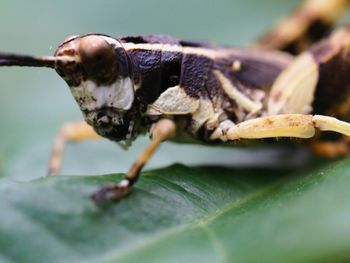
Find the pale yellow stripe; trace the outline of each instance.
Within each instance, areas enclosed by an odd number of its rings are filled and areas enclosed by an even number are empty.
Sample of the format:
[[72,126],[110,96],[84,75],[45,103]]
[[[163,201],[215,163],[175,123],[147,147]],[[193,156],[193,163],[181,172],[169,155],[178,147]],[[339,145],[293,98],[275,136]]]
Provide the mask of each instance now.
[[213,50],[204,48],[196,47],[183,47],[179,45],[163,44],[146,44],[140,43],[142,44],[128,43],[124,43],[122,44],[125,50],[128,51],[140,49],[145,50],[161,50],[165,52],[180,52],[183,54],[191,54],[209,57],[209,58],[214,59],[218,57],[223,57],[237,53],[233,49],[229,49]]
[[233,100],[240,106],[244,109],[248,111],[249,113],[253,113],[257,112],[262,108],[262,104],[259,102],[255,102],[250,99],[236,88],[229,79],[226,78],[220,71],[216,70],[215,69],[214,73],[220,82],[222,86],[223,89],[229,98]]

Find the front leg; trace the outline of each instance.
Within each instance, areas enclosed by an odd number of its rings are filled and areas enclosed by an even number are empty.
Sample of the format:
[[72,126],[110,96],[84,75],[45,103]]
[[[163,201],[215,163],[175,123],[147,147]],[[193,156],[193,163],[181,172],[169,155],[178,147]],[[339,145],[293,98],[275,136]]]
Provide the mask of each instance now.
[[141,170],[163,141],[170,139],[174,136],[176,131],[176,127],[175,123],[171,120],[167,119],[161,119],[151,127],[151,142],[139,157],[130,169],[124,179],[117,184],[109,185],[103,187],[94,194],[93,194],[92,198],[96,203],[100,203],[106,201],[117,201],[121,199],[125,196],[131,191],[132,187],[138,179]]
[[48,174],[49,176],[53,176],[58,175],[61,167],[64,150],[66,143],[72,141],[79,141],[97,139],[101,138],[93,129],[93,128],[84,121],[74,122],[66,123],[62,126],[55,138],[52,151],[51,157],[49,161]]

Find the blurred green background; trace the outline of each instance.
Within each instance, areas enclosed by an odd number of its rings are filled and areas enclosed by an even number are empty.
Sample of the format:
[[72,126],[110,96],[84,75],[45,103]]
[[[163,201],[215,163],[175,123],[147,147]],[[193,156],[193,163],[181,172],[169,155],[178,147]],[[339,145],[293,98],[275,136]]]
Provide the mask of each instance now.
[[[189,0],[185,1],[159,0],[74,1],[24,1],[15,0],[0,2],[0,51],[36,55],[48,55],[53,53],[60,42],[67,36],[92,32],[104,33],[114,36],[140,34],[167,34],[186,39],[207,40],[221,44],[236,46],[245,46],[261,35],[283,15],[295,7],[301,1],[295,0],[218,0],[214,1],[204,0]],[[2,67],[0,73],[0,177],[10,176],[14,178],[24,180],[45,175],[47,162],[49,157],[52,141],[61,124],[67,121],[79,120],[81,115],[65,83],[53,70],[34,68]],[[277,164],[284,165],[285,155],[268,149],[254,150],[211,149],[201,146],[175,145],[167,142],[152,160],[148,167],[157,167],[179,162],[187,164],[214,164],[219,163],[235,165],[264,165]],[[64,159],[63,174],[97,174],[113,172],[124,172],[134,160],[136,155],[147,142],[147,138],[140,138],[127,153],[107,140],[68,145]]]

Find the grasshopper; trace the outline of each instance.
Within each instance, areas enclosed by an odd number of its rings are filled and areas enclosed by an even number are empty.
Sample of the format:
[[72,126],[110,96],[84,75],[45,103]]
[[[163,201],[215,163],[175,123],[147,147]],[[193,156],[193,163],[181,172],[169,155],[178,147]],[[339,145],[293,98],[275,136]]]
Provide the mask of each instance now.
[[[314,151],[324,155],[339,155],[347,153],[346,136],[350,136],[350,124],[337,118],[345,118],[350,108],[350,26],[346,26],[326,36],[350,1],[343,0],[309,0],[272,30],[253,47],[248,49],[225,48],[206,43],[181,40],[173,37],[156,35],[146,36],[129,36],[116,38],[101,34],[89,34],[70,37],[60,44],[53,56],[38,57],[0,53],[0,66],[18,66],[47,67],[55,69],[68,85],[83,114],[85,121],[63,125],[55,140],[49,167],[49,175],[58,174],[66,141],[104,137],[126,146],[139,135],[149,132],[151,140],[148,146],[139,157],[121,182],[103,187],[94,194],[93,198],[97,203],[109,200],[120,200],[129,193],[137,180],[142,168],[163,141],[187,138],[205,143],[218,142],[225,143],[238,140],[253,140],[278,137],[315,138],[308,143]],[[345,135],[336,142],[319,142],[316,131],[330,131]]]

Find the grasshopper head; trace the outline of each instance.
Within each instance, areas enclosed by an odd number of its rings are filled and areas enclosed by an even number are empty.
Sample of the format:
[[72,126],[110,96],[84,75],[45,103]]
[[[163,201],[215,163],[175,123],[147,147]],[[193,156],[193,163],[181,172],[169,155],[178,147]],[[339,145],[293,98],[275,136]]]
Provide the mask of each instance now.
[[131,122],[127,113],[132,107],[134,100],[134,90],[130,67],[129,59],[125,51],[120,42],[113,38],[102,35],[91,35],[76,37],[72,37],[59,46],[55,54],[56,57],[67,57],[67,60],[57,60],[55,68],[59,75],[67,82],[74,97],[85,116],[86,121],[94,127],[103,136],[108,137],[114,140],[120,140],[130,136],[133,128]]
[[87,35],[72,37],[63,42],[58,48],[53,57],[35,57],[7,54],[0,54],[0,65],[11,66],[17,65],[22,66],[28,66],[49,67],[54,68],[61,77],[66,81],[86,120],[101,135],[116,141],[134,138],[134,119],[132,106],[134,102],[134,87],[132,79],[131,68],[128,56],[121,44],[118,40],[104,35],[92,34]]

